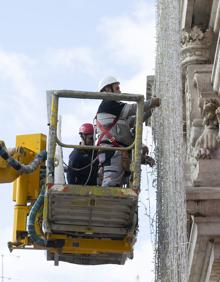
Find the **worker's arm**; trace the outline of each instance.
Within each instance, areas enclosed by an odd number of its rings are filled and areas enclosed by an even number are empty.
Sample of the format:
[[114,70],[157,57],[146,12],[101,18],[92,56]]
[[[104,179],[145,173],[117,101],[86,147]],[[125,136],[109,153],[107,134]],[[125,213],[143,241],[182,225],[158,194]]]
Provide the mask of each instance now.
[[[129,117],[128,116],[128,121],[130,128],[134,128],[135,126],[136,120],[136,116],[134,115]],[[149,119],[152,114],[152,109],[150,112],[150,110],[146,112],[144,112],[143,121],[144,122],[145,122]]]
[[80,168],[81,158],[77,151],[75,150],[70,154],[69,159],[69,161],[67,171],[67,180],[68,184],[77,184],[78,182],[79,172],[76,170],[74,169]]
[[[156,107],[160,106],[160,98],[156,97],[152,97],[152,98],[144,102],[144,117],[143,121],[144,121],[150,117],[152,113],[152,109]],[[125,104],[122,110],[121,115],[120,115],[122,119],[126,119],[132,116],[136,116],[137,104],[135,103],[131,104]]]

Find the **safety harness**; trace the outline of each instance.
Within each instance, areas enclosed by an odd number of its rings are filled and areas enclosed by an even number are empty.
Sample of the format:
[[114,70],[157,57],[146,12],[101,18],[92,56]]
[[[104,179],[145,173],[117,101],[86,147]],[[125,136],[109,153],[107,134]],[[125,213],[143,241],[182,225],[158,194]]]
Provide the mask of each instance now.
[[97,116],[96,114],[96,124],[101,131],[102,133],[99,138],[97,142],[97,146],[99,146],[102,141],[103,137],[106,136],[107,136],[111,144],[115,147],[120,147],[121,145],[116,141],[115,137],[113,137],[110,133],[110,131],[116,123],[118,121],[119,117],[116,117],[113,121],[111,125],[110,123],[110,126],[106,128],[98,121]]

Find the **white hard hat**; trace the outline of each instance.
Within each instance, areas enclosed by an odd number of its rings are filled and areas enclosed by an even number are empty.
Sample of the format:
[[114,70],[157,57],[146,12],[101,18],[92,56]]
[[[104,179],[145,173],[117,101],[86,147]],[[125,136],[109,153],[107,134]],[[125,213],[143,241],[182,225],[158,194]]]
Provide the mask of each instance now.
[[98,91],[100,92],[105,86],[115,83],[119,83],[119,82],[115,77],[111,76],[107,76],[98,83]]

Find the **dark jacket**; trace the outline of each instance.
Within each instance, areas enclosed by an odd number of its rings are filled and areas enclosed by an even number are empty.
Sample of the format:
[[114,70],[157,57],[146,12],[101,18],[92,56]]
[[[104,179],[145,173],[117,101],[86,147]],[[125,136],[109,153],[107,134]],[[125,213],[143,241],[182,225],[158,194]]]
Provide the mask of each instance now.
[[[91,167],[90,165],[92,160],[92,151],[88,150],[74,149],[71,153],[69,157],[69,160],[67,172],[67,180],[68,184],[91,185],[96,185],[97,183],[98,159],[94,162],[93,162],[92,169],[90,177],[89,176]],[[93,159],[94,160],[96,157],[96,152],[94,152]],[[89,180],[87,182],[88,176]]]

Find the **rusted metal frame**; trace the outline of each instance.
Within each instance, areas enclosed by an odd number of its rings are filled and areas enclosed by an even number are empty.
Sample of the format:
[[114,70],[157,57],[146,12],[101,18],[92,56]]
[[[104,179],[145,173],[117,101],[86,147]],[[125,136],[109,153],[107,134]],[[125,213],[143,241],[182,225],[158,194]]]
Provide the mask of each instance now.
[[134,175],[133,188],[140,189],[140,178],[141,158],[142,134],[142,127],[144,108],[144,96],[137,94],[131,94],[123,93],[117,94],[109,92],[92,92],[80,91],[62,90],[54,91],[52,97],[51,113],[50,120],[48,156],[48,171],[47,175],[48,179],[47,183],[54,183],[54,159],[56,144],[57,143],[61,146],[66,147],[86,149],[93,149],[100,150],[100,147],[94,146],[90,146],[68,145],[63,143],[58,139],[57,134],[58,105],[58,98],[69,98],[92,99],[102,99],[106,100],[127,101],[133,101],[137,102],[135,142],[131,145],[127,147],[102,147],[101,150],[129,150],[135,147],[134,152],[134,161],[133,159],[134,167]]
[[[141,96],[142,95],[134,94],[120,93],[120,94],[109,92],[94,92],[80,91],[64,90],[60,90],[58,91],[54,91],[54,95],[58,96],[60,98],[70,98],[91,99],[102,99],[107,100],[122,101],[120,100],[138,102]],[[110,147],[104,146],[100,147],[96,146],[90,146],[74,145],[62,143],[56,135],[56,140],[57,144],[63,147],[68,148],[75,148],[89,150],[100,150],[117,151],[115,150],[121,151],[125,151],[130,150],[134,148],[134,141],[130,146],[124,147]]]
[[134,171],[133,178],[133,188],[138,190],[140,189],[141,171],[141,160],[142,140],[143,123],[144,105],[144,96],[139,96],[139,100],[137,102],[136,122],[135,131],[135,144],[134,151],[133,170]]
[[52,97],[51,107],[50,118],[49,129],[48,146],[47,165],[47,183],[53,184],[54,182],[54,162],[56,147],[57,126],[58,116],[58,96],[57,96],[53,94]]
[[109,92],[93,92],[83,91],[63,90],[54,90],[53,92],[53,96],[54,95],[61,98],[71,98],[88,99],[111,100],[120,101],[124,100],[125,101],[134,101],[138,102],[139,101],[141,96],[143,96],[144,95],[137,94],[119,93],[121,94]]
[[56,144],[57,126],[58,116],[58,97],[52,93],[51,98],[51,108],[49,114],[49,134],[48,139],[47,158],[46,179],[46,188],[44,202],[43,215],[45,228],[46,232],[51,232],[49,223],[47,219],[48,217],[48,190],[50,186],[54,184],[54,174],[55,168],[54,164],[55,160]]
[[70,148],[74,148],[86,150],[95,150],[104,151],[102,150],[109,151],[126,151],[130,150],[134,148],[135,142],[133,142],[130,146],[124,147],[114,147],[98,146],[91,146],[77,145],[73,145],[62,143],[57,137],[56,140],[57,144],[61,146],[61,147]]

